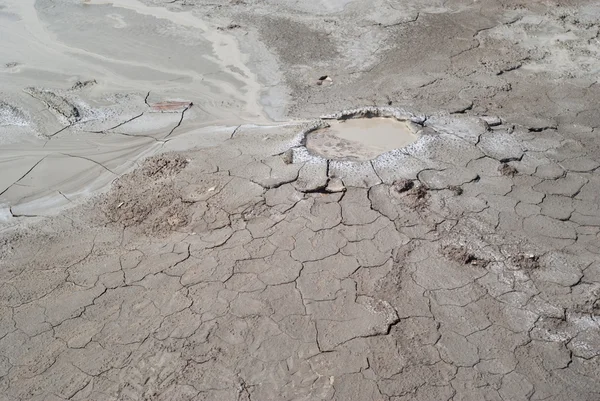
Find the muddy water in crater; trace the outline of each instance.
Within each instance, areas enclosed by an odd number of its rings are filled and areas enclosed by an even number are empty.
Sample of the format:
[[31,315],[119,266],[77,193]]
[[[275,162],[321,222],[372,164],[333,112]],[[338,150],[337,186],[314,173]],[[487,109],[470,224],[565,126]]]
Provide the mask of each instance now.
[[385,152],[404,147],[416,141],[418,137],[416,130],[410,122],[399,121],[392,118],[366,118],[362,119],[335,120],[328,122],[331,127],[315,131],[307,136],[307,147],[311,152],[330,159],[365,160],[370,160]]

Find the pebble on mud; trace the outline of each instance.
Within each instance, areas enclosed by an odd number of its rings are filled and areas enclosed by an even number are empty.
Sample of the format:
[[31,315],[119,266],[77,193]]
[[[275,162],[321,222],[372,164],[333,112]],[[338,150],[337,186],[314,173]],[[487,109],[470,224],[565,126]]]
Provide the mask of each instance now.
[[500,117],[494,116],[481,116],[480,118],[487,123],[489,127],[491,127],[498,126],[502,124],[502,121]]
[[341,178],[335,177],[330,179],[326,188],[324,189],[328,192],[333,193],[343,192],[347,189],[346,188]]
[[290,150],[288,150],[281,155],[284,163],[287,164],[292,164],[293,162],[293,152],[290,148]]
[[317,85],[322,86],[328,86],[332,84],[333,82],[332,78],[326,75],[322,76],[317,80]]

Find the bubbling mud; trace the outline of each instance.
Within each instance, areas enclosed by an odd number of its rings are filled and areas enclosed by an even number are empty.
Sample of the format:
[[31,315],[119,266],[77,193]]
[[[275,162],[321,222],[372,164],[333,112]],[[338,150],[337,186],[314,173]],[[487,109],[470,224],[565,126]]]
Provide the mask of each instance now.
[[391,117],[374,117],[370,118],[354,118],[328,121],[328,127],[322,128],[308,134],[306,138],[306,148],[312,153],[328,159],[365,161],[371,160],[384,153],[410,145],[418,139],[418,130],[415,124],[409,121],[401,121]]

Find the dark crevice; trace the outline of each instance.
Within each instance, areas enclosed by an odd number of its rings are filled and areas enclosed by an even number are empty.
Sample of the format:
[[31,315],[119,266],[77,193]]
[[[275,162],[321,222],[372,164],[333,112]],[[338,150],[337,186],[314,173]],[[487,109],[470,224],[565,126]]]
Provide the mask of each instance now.
[[0,196],[7,192],[12,186],[20,181],[24,178],[48,156],[45,156],[37,162],[28,170],[18,179],[9,186],[4,190],[1,193],[0,191]]
[[103,134],[107,132],[105,131],[109,131],[120,127],[134,120],[143,116],[144,114],[144,112],[142,112],[142,113],[131,118],[125,121],[114,126],[113,127],[98,131],[91,131],[92,133],[96,133]]
[[172,135],[175,130],[180,126],[183,121],[185,114],[187,110],[192,107],[191,104],[185,108],[181,113],[181,116],[179,121],[175,127],[166,135],[164,139],[168,138],[171,134]]

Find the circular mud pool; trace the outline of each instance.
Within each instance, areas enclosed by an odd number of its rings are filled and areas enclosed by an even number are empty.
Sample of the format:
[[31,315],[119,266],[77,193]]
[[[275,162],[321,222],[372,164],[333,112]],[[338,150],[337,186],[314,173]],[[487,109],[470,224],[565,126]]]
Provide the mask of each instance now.
[[365,161],[374,159],[381,154],[410,145],[418,139],[417,130],[414,123],[407,121],[401,121],[391,117],[373,117],[371,118],[355,118],[327,121],[329,126],[315,130],[306,136],[306,147],[312,153],[328,159]]

